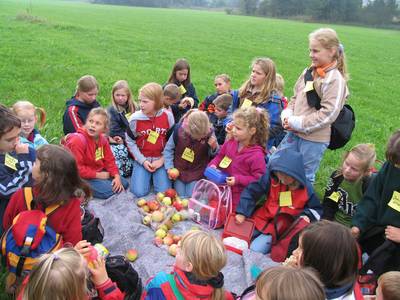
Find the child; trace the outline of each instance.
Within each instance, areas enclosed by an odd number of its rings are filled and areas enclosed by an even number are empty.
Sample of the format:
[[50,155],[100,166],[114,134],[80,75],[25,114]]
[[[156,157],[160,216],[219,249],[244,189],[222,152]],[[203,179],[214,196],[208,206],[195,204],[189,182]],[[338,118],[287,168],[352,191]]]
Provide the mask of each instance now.
[[198,230],[193,230],[186,233],[181,240],[181,246],[178,248],[173,273],[169,274],[162,272],[158,273],[146,286],[142,299],[198,299],[213,300],[234,299],[232,295],[223,289],[224,281],[224,276],[220,271],[225,266],[227,259],[224,246],[221,241],[211,233]]
[[25,281],[23,288],[17,298],[19,300],[33,300],[38,299],[47,300],[54,299],[77,300],[85,300],[90,299],[87,293],[87,272],[90,271],[91,275],[91,280],[94,284],[97,290],[100,299],[105,300],[124,300],[124,295],[115,284],[110,280],[107,274],[104,260],[100,257],[89,265],[81,254],[73,248],[63,248],[51,254],[46,254],[41,257],[39,261],[33,268],[29,276]]
[[178,59],[174,65],[172,71],[168,80],[168,83],[176,84],[179,88],[181,96],[180,97],[181,100],[177,103],[173,104],[174,118],[176,123],[178,123],[183,114],[187,112],[191,108],[196,108],[199,101],[194,86],[191,82],[190,73],[190,65],[186,59]]
[[[80,200],[75,194],[80,190],[84,191],[86,196],[90,196],[90,190],[87,184],[79,177],[78,170],[75,159],[70,152],[60,146],[52,145],[44,145],[37,150],[37,157],[32,170],[32,176],[34,181],[33,192],[33,201],[35,209],[43,210],[52,205],[60,205],[57,209],[48,216],[49,223],[54,230],[62,236],[64,242],[74,245],[82,239]],[[24,192],[24,189],[19,189],[11,198],[4,215],[3,224],[5,231],[11,226],[15,217],[21,212],[27,210]]]
[[323,202],[323,219],[334,220],[348,227],[350,227],[352,217],[356,209],[357,205],[361,199],[367,188],[371,178],[371,171],[374,165],[376,158],[375,147],[371,144],[360,144],[345,153],[341,168],[332,173],[327,185]]
[[354,236],[358,238],[363,252],[367,252],[370,256],[378,247],[384,254],[376,257],[375,267],[370,269],[378,276],[385,272],[400,269],[400,172],[400,130],[397,130],[390,138],[386,150],[386,161],[380,170],[373,179],[358,205],[352,220],[352,226],[351,230]]
[[127,81],[123,80],[118,80],[113,86],[111,95],[112,105],[107,109],[110,116],[110,124],[109,139],[112,151],[121,176],[128,177],[131,175],[133,162],[125,144],[125,137],[127,133],[131,135],[128,119],[135,111],[132,94]]
[[345,300],[363,299],[359,287],[356,283],[359,259],[357,245],[348,228],[338,223],[324,220],[310,224],[301,232],[299,242],[299,246],[293,253],[293,254],[285,263],[292,266],[301,267],[311,267],[317,272],[325,288],[326,299]]
[[288,100],[287,99],[284,95],[284,89],[285,83],[284,79],[282,75],[278,73],[276,73],[276,90],[278,94],[282,99],[283,103],[283,107],[286,108],[288,104]]
[[[243,192],[240,197],[240,203],[236,210],[236,221],[241,224],[247,216],[255,220],[255,226],[254,239],[250,245],[250,249],[265,254],[270,251],[272,241],[276,240],[274,218],[277,213],[285,213],[294,216],[303,215],[307,221],[314,220],[319,220],[322,209],[321,205],[311,185],[306,178],[304,173],[302,155],[291,150],[285,150],[274,156],[270,160],[267,173],[260,178],[259,181],[251,183]],[[257,201],[265,195],[267,195],[261,207],[255,210]]]
[[209,117],[211,122],[212,122],[218,142],[219,145],[221,145],[225,142],[226,136],[226,126],[231,122],[231,118],[228,115],[228,110],[232,102],[232,96],[229,94],[222,94],[217,97],[212,103],[214,106],[214,118]]
[[91,109],[101,106],[96,100],[96,97],[98,93],[99,86],[95,77],[91,75],[85,75],[78,80],[77,83],[75,94],[71,99],[66,102],[66,109],[63,116],[63,130],[65,135],[69,133],[75,132],[85,124],[88,115]]
[[229,175],[226,180],[227,184],[232,187],[232,205],[234,211],[239,202],[241,193],[246,186],[252,182],[257,180],[266,172],[265,153],[265,147],[268,136],[269,125],[267,113],[263,110],[250,107],[244,109],[240,109],[235,112],[233,116],[233,121],[232,138],[225,142],[217,155],[208,165],[212,167],[217,167]]
[[[163,89],[163,99],[164,107],[174,113],[173,108],[175,109],[179,108],[178,106],[174,106],[181,98],[181,94],[179,90],[179,87],[175,84],[172,83],[165,85]],[[174,112],[177,113],[179,112]]]
[[182,198],[187,198],[191,197],[194,186],[198,180],[202,178],[205,169],[211,157],[215,156],[219,148],[215,135],[206,113],[193,108],[187,112],[182,118],[179,124],[176,125],[173,133],[169,139],[163,153],[165,158],[165,167],[170,175],[170,169],[176,167],[179,171],[179,176],[176,180],[174,186],[178,194]]
[[[289,131],[278,149],[291,148],[302,153],[304,160],[304,165],[307,179],[314,184],[316,173],[323,155],[330,141],[331,129],[331,125],[337,118],[349,94],[346,82],[347,76],[344,52],[343,47],[339,42],[338,36],[333,29],[326,28],[322,28],[312,32],[309,36],[309,40],[310,56],[312,63],[310,70],[306,70],[301,74],[296,83],[294,89],[294,94],[288,106],[281,114],[281,118],[284,129]],[[316,103],[308,103],[306,92],[315,90],[321,99],[320,104],[320,109],[315,108]],[[306,83],[304,79],[307,71],[312,72],[313,80]]]
[[281,98],[276,89],[276,68],[274,62],[268,58],[258,58],[252,61],[252,72],[249,79],[239,88],[239,99],[233,99],[232,108],[233,111],[240,107],[256,106],[265,109],[269,115],[269,135],[268,144],[266,144],[268,150],[279,145],[284,136],[284,132],[281,124],[280,117],[281,112],[284,106]]
[[385,273],[379,277],[378,282],[378,287],[376,293],[376,300],[400,300],[400,272],[398,271],[393,271]]
[[12,109],[15,114],[21,121],[21,129],[20,142],[28,145],[36,149],[40,146],[48,143],[44,137],[40,135],[39,130],[35,129],[35,125],[37,121],[37,117],[36,113],[39,112],[40,114],[40,123],[39,128],[42,128],[46,120],[46,114],[44,109],[35,107],[33,104],[28,101],[17,101],[12,107]]
[[103,133],[108,132],[109,124],[109,118],[107,112],[102,108],[98,107],[91,110],[88,116],[84,127],[79,128],[76,135],[71,136],[70,145],[70,149],[75,157],[78,167],[80,176],[88,182],[92,190],[94,198],[106,199],[117,193],[121,192],[128,187],[128,183],[124,178],[120,176],[108,140]]
[[[14,193],[21,187],[31,184],[31,175],[33,163],[35,159],[35,150],[31,148],[26,144],[19,143],[19,138],[21,130],[21,122],[11,111],[11,110],[0,104],[0,179],[0,221],[3,222],[3,217],[6,207],[11,196]],[[2,231],[2,226],[0,226],[0,234]]]
[[130,128],[133,134],[134,139],[128,136],[127,141],[128,146],[135,159],[131,181],[131,190],[138,198],[149,194],[150,190],[150,183],[152,178],[155,192],[162,192],[171,187],[171,183],[168,177],[167,172],[164,166],[164,158],[162,153],[167,142],[167,133],[174,125],[174,119],[172,114],[163,108],[163,101],[162,103],[163,92],[162,87],[156,83],[148,83],[139,90],[140,111],[135,112],[130,119]]
[[210,95],[206,97],[204,101],[200,104],[199,109],[204,111],[211,115],[214,113],[214,109],[215,107],[216,106],[212,105],[214,100],[220,95],[231,92],[231,81],[230,77],[226,74],[221,74],[216,76],[214,80],[214,84],[216,91],[215,93]]

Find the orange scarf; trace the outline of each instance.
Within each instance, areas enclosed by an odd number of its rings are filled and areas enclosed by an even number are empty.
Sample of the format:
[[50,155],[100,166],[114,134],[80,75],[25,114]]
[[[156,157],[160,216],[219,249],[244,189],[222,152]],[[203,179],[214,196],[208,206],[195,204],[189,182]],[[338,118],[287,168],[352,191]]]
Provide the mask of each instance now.
[[314,68],[315,72],[314,75],[314,79],[316,78],[315,73],[320,77],[324,78],[326,74],[326,71],[337,63],[338,62],[334,61],[324,66],[320,67]]

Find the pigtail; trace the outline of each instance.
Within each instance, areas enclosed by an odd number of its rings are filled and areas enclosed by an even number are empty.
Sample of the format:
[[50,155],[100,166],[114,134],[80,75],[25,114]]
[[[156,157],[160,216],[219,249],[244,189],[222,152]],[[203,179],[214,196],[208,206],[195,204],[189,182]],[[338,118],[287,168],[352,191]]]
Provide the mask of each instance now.
[[343,44],[339,44],[337,51],[337,68],[345,79],[347,82],[349,79],[349,75],[347,70],[346,59],[344,51],[344,47]]
[[256,131],[255,135],[257,142],[260,146],[265,147],[269,138],[270,123],[269,119],[269,115],[267,111],[263,109],[259,108],[256,109],[257,113],[257,117],[258,121],[256,124]]
[[39,114],[40,120],[40,122],[38,127],[40,128],[38,129],[42,129],[46,121],[46,113],[44,109],[40,107],[35,107],[35,113],[38,114]]
[[214,288],[212,296],[212,300],[224,300],[225,298],[225,292],[224,288]]

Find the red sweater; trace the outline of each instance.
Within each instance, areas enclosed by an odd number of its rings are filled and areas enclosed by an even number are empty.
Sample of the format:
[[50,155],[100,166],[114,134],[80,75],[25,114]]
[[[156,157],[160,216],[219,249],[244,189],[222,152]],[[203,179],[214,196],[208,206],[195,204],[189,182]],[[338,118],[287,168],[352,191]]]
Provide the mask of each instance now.
[[[74,245],[79,241],[82,240],[82,233],[80,204],[80,200],[77,198],[70,198],[68,202],[60,206],[52,213],[48,217],[48,223],[56,232],[62,236],[64,244],[68,242]],[[12,224],[14,218],[21,212],[27,210],[23,189],[20,189],[14,193],[9,202],[3,218],[3,224],[4,230],[7,230]],[[44,211],[44,207],[40,203],[36,203],[36,208]],[[33,196],[37,195],[37,191],[33,190]]]
[[[70,149],[75,157],[78,167],[80,176],[85,179],[95,179],[97,172],[105,171],[109,172],[111,177],[113,177],[118,174],[118,168],[115,162],[115,160],[108,141],[104,135],[100,135],[98,141],[89,136],[85,128],[80,128],[76,131],[83,136],[83,138],[76,135],[71,137]],[[97,152],[97,158],[96,155],[96,150]]]

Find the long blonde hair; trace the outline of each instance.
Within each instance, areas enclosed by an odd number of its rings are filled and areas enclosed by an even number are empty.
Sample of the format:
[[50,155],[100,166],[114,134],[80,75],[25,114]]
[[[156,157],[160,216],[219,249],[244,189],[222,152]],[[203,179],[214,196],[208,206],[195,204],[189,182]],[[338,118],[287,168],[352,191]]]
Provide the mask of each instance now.
[[[264,83],[260,93],[257,97],[253,102],[257,104],[261,103],[265,101],[270,97],[273,90],[276,90],[276,69],[275,64],[270,58],[266,58],[262,57],[263,58],[257,58],[253,60],[251,66],[252,68],[256,65],[260,66],[263,71],[266,75]],[[247,91],[252,88],[250,77],[239,89],[239,98],[243,99]]]
[[206,113],[197,109],[191,109],[182,118],[184,121],[183,125],[186,132],[194,139],[201,139],[207,137],[207,136],[210,132],[212,126]]
[[86,274],[86,270],[82,256],[73,248],[63,248],[51,254],[46,254],[42,256],[37,264],[33,268],[23,294],[22,300],[33,300],[37,299],[46,300],[82,300],[87,298]]
[[[212,233],[199,230],[193,230],[186,233],[183,237],[181,243],[181,252],[186,260],[193,265],[192,273],[198,280],[208,280],[219,275],[221,269],[226,265],[227,259],[224,246],[221,240],[212,234]],[[221,300],[225,299],[223,288],[215,288],[212,297],[213,300]]]
[[[112,106],[119,112],[124,111],[127,113],[134,113],[135,111],[135,106],[133,102],[133,98],[131,90],[127,81],[125,80],[119,80],[113,85],[111,94]],[[122,107],[116,103],[114,96],[114,94],[117,90],[121,90],[119,89],[123,89],[127,95],[128,96],[126,104],[127,104],[126,107]]]
[[314,40],[319,42],[323,48],[328,49],[335,49],[335,53],[333,58],[337,61],[337,68],[343,76],[345,80],[349,80],[349,75],[347,71],[346,59],[343,46],[340,42],[336,31],[330,28],[321,28],[316,30],[309,34],[309,41]]
[[35,115],[35,116],[39,115],[40,122],[39,123],[39,129],[41,129],[44,125],[46,121],[46,113],[44,109],[43,108],[34,106],[32,103],[26,100],[20,100],[13,104],[12,109],[12,110],[18,117],[18,113],[22,111],[28,110],[32,111]]

